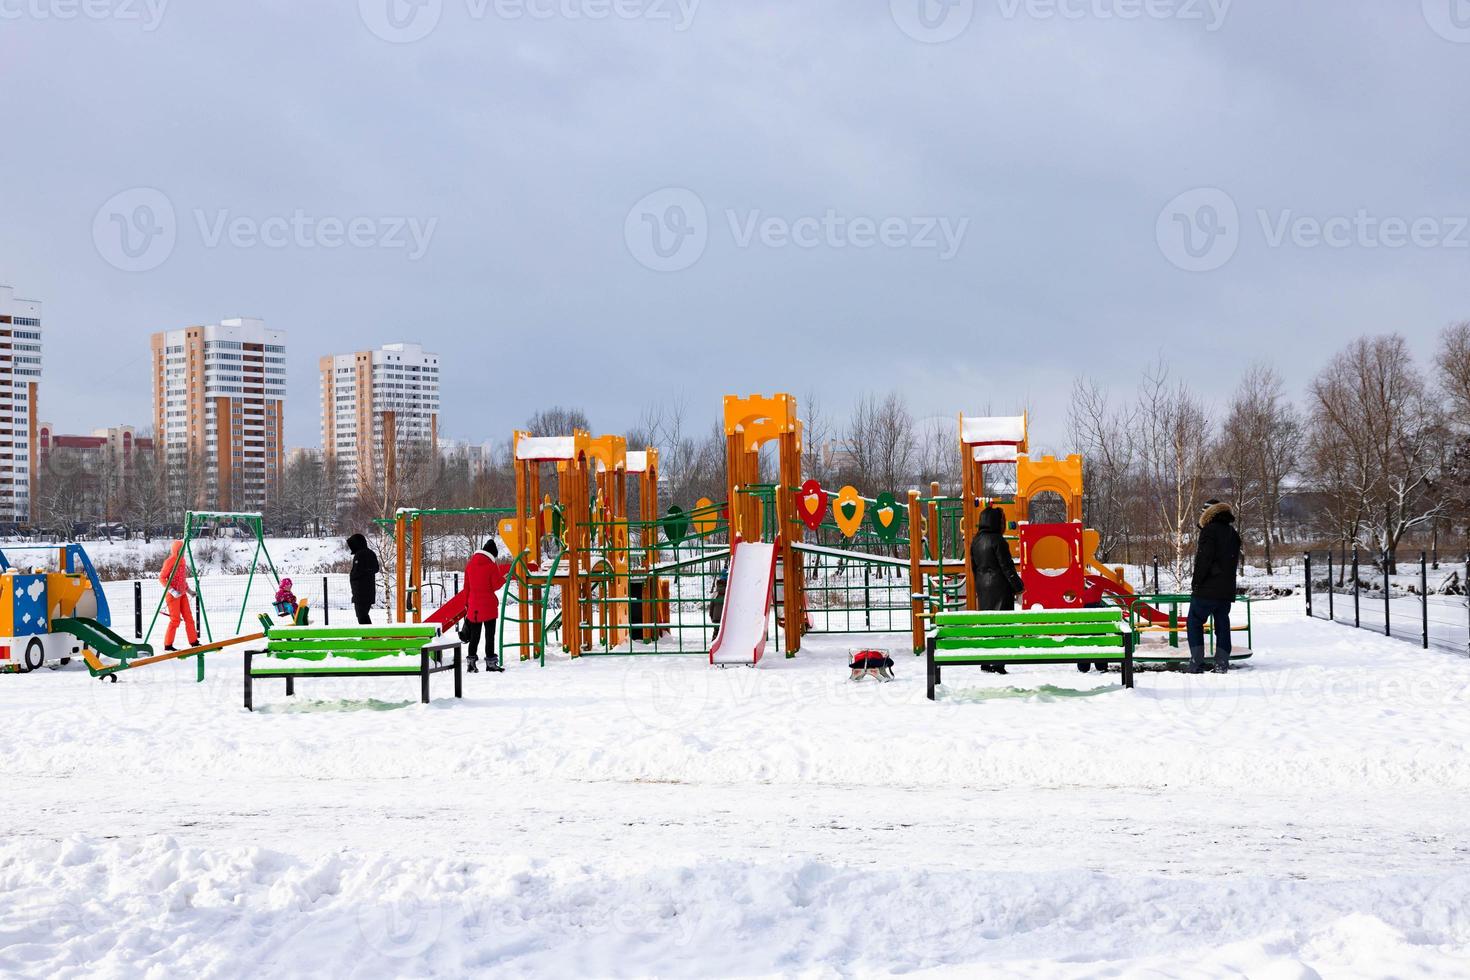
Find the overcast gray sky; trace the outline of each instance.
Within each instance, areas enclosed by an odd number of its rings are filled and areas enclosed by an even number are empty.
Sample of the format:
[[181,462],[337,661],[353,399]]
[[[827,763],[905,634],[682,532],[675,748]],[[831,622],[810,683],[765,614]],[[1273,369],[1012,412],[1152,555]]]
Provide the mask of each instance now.
[[1358,332],[1402,331],[1425,356],[1442,325],[1469,316],[1470,3],[1459,0],[867,0],[369,0],[164,3],[160,0],[0,0],[0,96],[7,138],[0,156],[0,281],[45,304],[46,356],[42,414],[69,429],[149,420],[148,332],[249,314],[290,331],[288,442],[318,444],[317,356],[400,340],[419,341],[445,355],[442,432],[499,440],[539,405],[583,405],[599,429],[623,430],[661,393],[682,393],[693,412],[713,419],[724,392],[814,391],[839,412],[863,389],[903,389],[920,415],[1032,407],[1037,436],[1059,440],[1070,379],[1085,371],[1124,389],[1157,353],[1217,403],[1253,358],[1272,358],[1298,389],[1333,349]]

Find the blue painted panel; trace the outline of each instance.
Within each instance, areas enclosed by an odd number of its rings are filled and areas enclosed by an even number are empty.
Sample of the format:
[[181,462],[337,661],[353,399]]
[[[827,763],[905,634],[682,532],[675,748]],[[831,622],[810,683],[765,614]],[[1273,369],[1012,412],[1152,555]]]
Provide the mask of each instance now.
[[47,577],[43,574],[14,574],[14,636],[19,637],[48,633]]

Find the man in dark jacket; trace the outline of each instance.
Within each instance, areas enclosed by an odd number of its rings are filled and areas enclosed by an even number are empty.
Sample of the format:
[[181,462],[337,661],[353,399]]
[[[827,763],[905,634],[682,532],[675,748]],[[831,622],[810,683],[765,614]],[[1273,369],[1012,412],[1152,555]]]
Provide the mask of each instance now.
[[[1016,570],[1009,545],[1004,536],[1005,521],[1003,511],[991,505],[982,511],[979,520],[979,527],[970,547],[970,557],[976,585],[977,605],[978,610],[1014,610],[1016,595],[1024,590],[1023,582]],[[982,670],[997,673],[1006,673],[1004,665],[987,665]]]
[[1241,553],[1241,538],[1233,526],[1235,519],[1231,505],[1215,500],[1209,500],[1199,520],[1200,531],[1194,564],[1187,627],[1187,634],[1191,658],[1187,673],[1201,673],[1204,669],[1204,623],[1209,618],[1213,624],[1216,654],[1215,673],[1228,672],[1232,645],[1230,610],[1237,591],[1237,568]]
[[352,555],[352,563],[349,576],[352,601],[359,625],[371,624],[370,611],[376,596],[376,577],[380,569],[378,557],[368,546],[365,537],[357,532],[347,539],[346,544]]

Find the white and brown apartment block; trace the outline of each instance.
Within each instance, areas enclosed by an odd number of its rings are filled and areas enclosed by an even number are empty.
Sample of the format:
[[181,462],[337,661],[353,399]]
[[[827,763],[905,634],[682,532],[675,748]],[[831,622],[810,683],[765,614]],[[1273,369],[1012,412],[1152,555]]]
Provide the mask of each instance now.
[[37,474],[37,397],[42,364],[41,351],[41,302],[16,298],[12,287],[0,285],[0,521],[26,522],[30,520],[31,497]]
[[214,324],[153,333],[152,337],[155,440],[173,486],[186,486],[190,507],[232,511],[261,511],[270,503],[283,471],[286,332],[267,328],[261,319],[230,318]]
[[425,352],[419,344],[395,343],[371,350],[321,357],[321,427],[323,456],[337,467],[343,493],[360,494],[387,475],[390,479],[395,461],[404,448],[419,447],[432,451],[437,445],[438,429],[440,360],[437,354]]

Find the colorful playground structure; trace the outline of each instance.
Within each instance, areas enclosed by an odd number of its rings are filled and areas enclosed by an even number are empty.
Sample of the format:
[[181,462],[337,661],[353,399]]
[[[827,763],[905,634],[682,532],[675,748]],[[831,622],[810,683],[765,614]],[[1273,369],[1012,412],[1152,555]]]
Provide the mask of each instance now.
[[[1177,611],[1188,597],[1137,595],[1118,569],[1098,558],[1099,535],[1083,522],[1083,462],[1080,456],[1031,458],[1026,417],[959,417],[962,494],[944,497],[937,485],[896,498],[892,491],[866,496],[850,485],[833,490],[803,476],[803,434],[796,398],[778,395],[726,396],[722,409],[726,448],[726,500],[659,509],[658,450],[629,451],[622,437],[575,432],[559,436],[514,435],[516,499],[512,510],[484,509],[513,558],[498,622],[504,654],[544,663],[548,646],[558,645],[568,656],[694,654],[720,666],[757,664],[772,645],[787,657],[797,655],[804,633],[911,633],[914,653],[924,650],[926,627],[938,613],[975,608],[975,587],[968,559],[969,531],[986,505],[1001,508],[1025,587],[1024,606],[1034,609],[1118,608],[1142,632],[1161,632],[1176,649],[1183,626]],[[424,614],[423,518],[468,512],[404,511],[395,520],[399,619],[418,621]],[[462,599],[451,597],[426,619],[447,628],[462,614]],[[1014,468],[1013,480],[991,480],[987,467]],[[1034,520],[1040,502],[1051,496],[1052,520]],[[1165,649],[1155,659],[1174,659],[1178,651]]]
[[[1099,534],[1083,523],[1083,459],[1030,456],[1027,417],[958,417],[961,494],[947,497],[938,487],[867,496],[851,485],[833,489],[803,475],[803,427],[792,395],[726,396],[723,407],[726,460],[725,502],[701,500],[661,510],[658,449],[631,450],[621,436],[514,434],[515,499],[512,508],[402,509],[379,525],[391,538],[392,621],[451,631],[465,615],[465,593],[445,580],[469,552],[462,543],[498,535],[509,565],[498,621],[500,655],[545,663],[549,647],[571,656],[699,655],[718,666],[757,665],[770,649],[796,657],[806,633],[910,633],[914,653],[924,652],[927,632],[941,615],[975,609],[976,588],[968,557],[970,533],[985,506],[1000,508],[1024,587],[1022,603],[1027,610],[1117,609],[1139,634],[1158,633],[1166,642],[1139,646],[1136,660],[1177,660],[1184,596],[1142,596],[1098,557]],[[193,543],[204,529],[226,523],[248,530],[257,544],[232,635],[215,641],[206,608],[199,609],[204,643],[157,655],[147,643],[117,636],[91,562],[79,545],[59,546],[59,572],[20,572],[0,553],[0,638],[0,662],[26,670],[80,656],[99,678],[166,661],[193,658],[202,681],[206,654],[267,638],[275,619],[262,613],[260,630],[244,631],[251,585],[259,572],[279,582],[258,514],[191,512],[186,518],[180,559],[199,588]],[[150,636],[165,604],[162,595],[144,636]],[[306,623],[304,602],[290,625]]]

